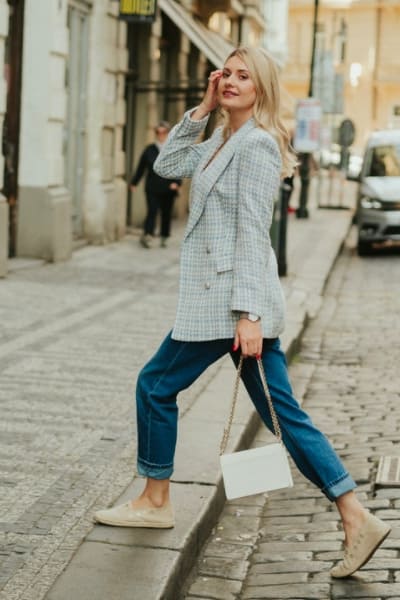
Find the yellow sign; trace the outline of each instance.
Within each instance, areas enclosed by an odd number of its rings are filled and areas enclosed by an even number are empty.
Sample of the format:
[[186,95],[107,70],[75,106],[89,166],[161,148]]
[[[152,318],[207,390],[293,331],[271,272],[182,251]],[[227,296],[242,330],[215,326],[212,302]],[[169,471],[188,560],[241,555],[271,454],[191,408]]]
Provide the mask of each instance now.
[[156,4],[156,0],[120,0],[120,18],[131,21],[144,21],[146,22],[155,20]]

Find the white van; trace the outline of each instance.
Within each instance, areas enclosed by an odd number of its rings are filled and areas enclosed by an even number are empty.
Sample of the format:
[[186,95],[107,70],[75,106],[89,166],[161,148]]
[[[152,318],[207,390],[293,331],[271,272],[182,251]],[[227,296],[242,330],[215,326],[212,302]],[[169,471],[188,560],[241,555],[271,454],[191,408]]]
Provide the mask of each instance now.
[[360,184],[358,196],[356,219],[358,230],[358,241],[357,248],[360,256],[370,254],[374,243],[381,243],[389,240],[400,242],[400,129],[375,131],[369,138],[365,152],[359,180]]

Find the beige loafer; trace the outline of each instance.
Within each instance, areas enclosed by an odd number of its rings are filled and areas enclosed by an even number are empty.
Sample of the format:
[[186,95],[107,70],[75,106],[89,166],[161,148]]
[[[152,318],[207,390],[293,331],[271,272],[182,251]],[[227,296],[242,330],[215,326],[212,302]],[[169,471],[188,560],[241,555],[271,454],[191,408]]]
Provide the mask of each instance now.
[[345,549],[344,557],[342,561],[332,568],[330,572],[332,577],[337,578],[342,578],[350,576],[368,562],[369,560],[391,531],[391,529],[389,525],[371,514],[369,514],[358,535],[353,545]]
[[158,508],[146,508],[136,509],[132,507],[130,503],[126,503],[109,509],[97,511],[94,516],[94,520],[99,523],[113,526],[128,527],[159,528],[173,528],[175,524],[174,516],[171,504],[169,503],[162,507]]

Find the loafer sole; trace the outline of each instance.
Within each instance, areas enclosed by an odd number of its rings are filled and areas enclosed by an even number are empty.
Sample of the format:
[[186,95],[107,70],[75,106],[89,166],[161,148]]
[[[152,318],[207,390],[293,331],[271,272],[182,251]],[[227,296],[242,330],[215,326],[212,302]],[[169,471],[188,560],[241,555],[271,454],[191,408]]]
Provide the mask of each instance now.
[[99,524],[103,524],[107,525],[123,527],[134,527],[139,528],[137,527],[148,528],[160,528],[167,529],[172,528],[176,525],[170,523],[144,522],[137,522],[115,521],[111,521],[104,520],[100,521],[95,518],[95,522]]
[[128,502],[124,504],[110,508],[112,509],[101,510],[94,513],[93,518],[95,522],[111,526],[138,528],[149,528],[168,529],[174,527],[175,521],[172,508],[168,505],[158,508],[143,508],[137,509],[130,506]]
[[374,554],[379,547],[384,541],[391,532],[391,528],[388,527],[387,531],[381,535],[369,552],[367,556],[362,559],[354,568],[352,571],[347,573],[343,575],[336,575],[331,572],[331,576],[338,579],[348,577],[352,575],[365,565],[370,559]]

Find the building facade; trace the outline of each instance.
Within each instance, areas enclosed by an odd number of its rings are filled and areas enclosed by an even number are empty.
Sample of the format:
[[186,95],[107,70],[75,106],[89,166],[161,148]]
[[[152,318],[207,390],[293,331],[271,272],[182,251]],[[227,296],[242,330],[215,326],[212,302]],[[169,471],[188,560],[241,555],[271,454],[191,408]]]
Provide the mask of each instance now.
[[[4,79],[0,78],[0,120],[3,126],[3,152],[0,158],[0,180],[2,185],[0,199],[0,277],[7,271],[7,256],[37,257],[52,261],[68,259],[76,243],[106,243],[120,238],[129,226],[141,227],[145,212],[143,185],[133,195],[129,189],[129,182],[144,146],[153,139],[155,125],[160,119],[176,122],[187,108],[195,105],[202,96],[209,72],[222,66],[227,55],[237,44],[264,45],[267,26],[276,32],[275,53],[284,56],[280,27],[271,28],[278,15],[285,18],[276,0],[159,0],[153,22],[127,21],[119,18],[123,2],[113,0],[0,0],[0,55],[5,57]],[[187,196],[183,192],[176,205],[177,216],[187,216]]]
[[[98,243],[116,239],[124,230],[126,201],[123,158],[120,151],[125,116],[123,74],[126,69],[125,26],[118,21],[118,6],[107,0],[88,1],[84,0],[42,0],[39,4],[33,0],[25,0],[22,73],[21,112],[16,253],[22,256],[37,256],[50,260],[61,260],[70,257],[73,239],[83,237]],[[47,30],[51,35],[42,35]]]
[[5,78],[0,83],[0,117],[3,122],[3,143],[2,194],[0,206],[0,264],[4,264],[4,255],[37,257],[53,261],[66,259],[70,256],[75,238],[100,243],[117,239],[125,231],[126,195],[125,169],[122,142],[125,119],[124,78],[127,66],[126,25],[118,20],[118,4],[107,0],[40,0],[0,0],[0,47],[4,46]]
[[[192,1],[158,0],[157,18],[151,26],[138,23],[129,24],[127,37],[128,55],[127,91],[126,95],[127,119],[125,142],[126,172],[128,181],[133,172],[144,146],[153,140],[155,124],[160,119],[175,123],[187,108],[195,106],[202,97],[209,72],[222,66],[226,57],[233,48],[241,43],[256,45],[262,43],[265,27],[262,1],[218,0],[196,0]],[[142,185],[133,193],[128,192],[128,224],[135,226],[141,226],[145,213],[145,200]],[[177,200],[175,210],[178,217],[186,217],[188,208],[186,184]]]
[[[375,129],[389,127],[400,124],[396,112],[400,115],[400,47],[399,42],[400,20],[400,3],[396,0],[320,0],[317,35],[316,39],[317,55],[321,60],[321,73],[328,101],[336,95],[335,103],[327,118],[336,126],[344,117],[351,118],[355,124],[356,130],[355,146],[361,150],[368,133]],[[302,98],[307,96],[310,73],[314,0],[289,0],[289,33],[288,37],[289,53],[283,76],[285,86],[294,97]]]

